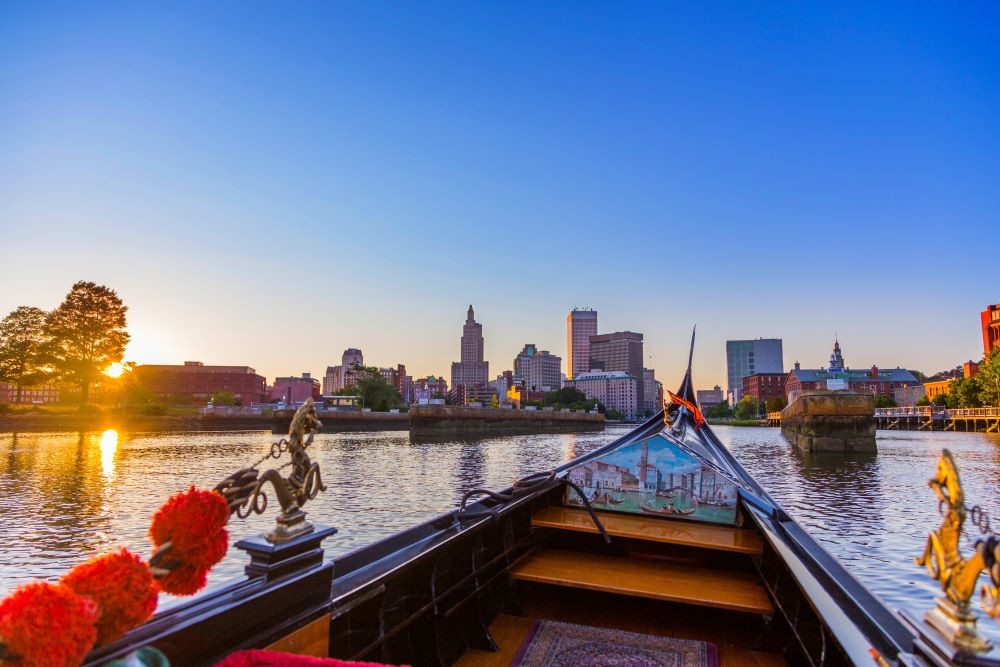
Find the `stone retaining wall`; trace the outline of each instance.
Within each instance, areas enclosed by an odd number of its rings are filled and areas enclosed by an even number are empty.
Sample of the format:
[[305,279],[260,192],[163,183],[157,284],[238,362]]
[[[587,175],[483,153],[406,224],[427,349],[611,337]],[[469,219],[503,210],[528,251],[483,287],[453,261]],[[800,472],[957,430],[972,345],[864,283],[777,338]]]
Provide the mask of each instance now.
[[838,452],[843,453],[876,451],[874,409],[874,395],[845,391],[806,391],[794,396],[792,401],[781,413],[781,432],[788,437],[801,449],[812,452]]
[[603,430],[605,425],[604,415],[596,413],[541,411],[433,405],[410,406],[410,434],[415,436],[467,435],[473,436],[518,433],[568,432],[594,430]]

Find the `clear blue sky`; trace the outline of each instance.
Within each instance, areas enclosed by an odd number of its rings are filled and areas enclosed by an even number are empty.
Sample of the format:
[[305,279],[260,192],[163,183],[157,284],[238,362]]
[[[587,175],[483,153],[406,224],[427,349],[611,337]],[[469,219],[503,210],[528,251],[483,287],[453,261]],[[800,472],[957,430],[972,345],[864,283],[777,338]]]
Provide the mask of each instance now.
[[267,376],[323,371],[348,346],[361,346],[369,363],[405,363],[414,374],[448,374],[469,302],[484,325],[491,373],[500,373],[527,341],[565,357],[565,315],[575,305],[597,308],[602,332],[629,329],[645,333],[650,362],[669,387],[680,379],[691,324],[698,323],[697,385],[725,384],[724,342],[727,338],[782,337],[786,364],[824,365],[837,331],[849,366],[902,366],[932,372],[982,355],[977,312],[1000,299],[1000,4],[816,3],[433,3],[28,3],[0,6],[0,311],[24,304],[53,308],[76,279],[96,280],[116,288],[131,308],[131,358],[140,362],[202,361],[253,365]]

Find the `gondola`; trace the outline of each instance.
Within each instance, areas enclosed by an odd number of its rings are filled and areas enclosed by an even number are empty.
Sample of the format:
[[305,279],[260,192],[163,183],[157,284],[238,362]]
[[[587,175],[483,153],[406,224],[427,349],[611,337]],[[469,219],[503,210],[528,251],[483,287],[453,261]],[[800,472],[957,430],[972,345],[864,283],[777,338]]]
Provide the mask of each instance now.
[[[1000,665],[997,650],[973,654],[956,647],[924,621],[892,611],[844,569],[741,467],[702,419],[695,400],[689,359],[684,380],[660,413],[625,436],[556,469],[523,479],[501,492],[473,488],[455,510],[347,554],[325,559],[322,540],[336,538],[334,529],[320,526],[277,543],[260,537],[236,543],[251,556],[245,580],[172,607],[121,638],[91,651],[85,664],[98,666],[145,646],[155,647],[175,665],[209,665],[241,649],[267,649],[288,654],[410,665],[529,665],[537,647],[543,652],[576,635],[586,637],[590,651],[680,651],[696,665],[944,665],[971,656],[980,664]],[[685,484],[733,485],[738,501],[727,507],[704,506],[687,515],[655,516],[638,511],[596,510],[574,481],[591,477],[570,474],[600,460],[628,471],[636,455],[644,475],[667,449],[700,471]],[[602,664],[599,654],[572,664]],[[647,491],[645,503],[658,495]]]
[[692,514],[697,510],[694,507],[683,509],[674,508],[671,503],[666,507],[660,508],[656,508],[640,502],[640,507],[641,511],[651,514],[670,515],[688,515]]

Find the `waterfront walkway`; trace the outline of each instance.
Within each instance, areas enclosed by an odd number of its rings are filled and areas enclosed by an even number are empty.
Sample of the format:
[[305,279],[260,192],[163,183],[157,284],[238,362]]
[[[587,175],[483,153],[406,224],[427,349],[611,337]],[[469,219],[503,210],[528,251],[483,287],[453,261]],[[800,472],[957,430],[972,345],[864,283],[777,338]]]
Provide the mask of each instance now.
[[[968,408],[946,408],[938,406],[879,408],[874,413],[877,428],[883,430],[947,431],[1000,433],[1000,407]],[[767,424],[773,426],[781,426],[781,412],[767,413]]]

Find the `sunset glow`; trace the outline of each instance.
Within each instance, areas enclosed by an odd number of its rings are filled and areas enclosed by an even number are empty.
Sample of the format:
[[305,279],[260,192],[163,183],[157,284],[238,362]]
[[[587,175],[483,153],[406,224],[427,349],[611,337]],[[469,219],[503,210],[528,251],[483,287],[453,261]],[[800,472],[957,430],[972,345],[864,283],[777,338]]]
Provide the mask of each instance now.
[[113,378],[118,378],[122,375],[124,371],[124,367],[121,363],[115,362],[110,365],[103,371],[106,376]]

